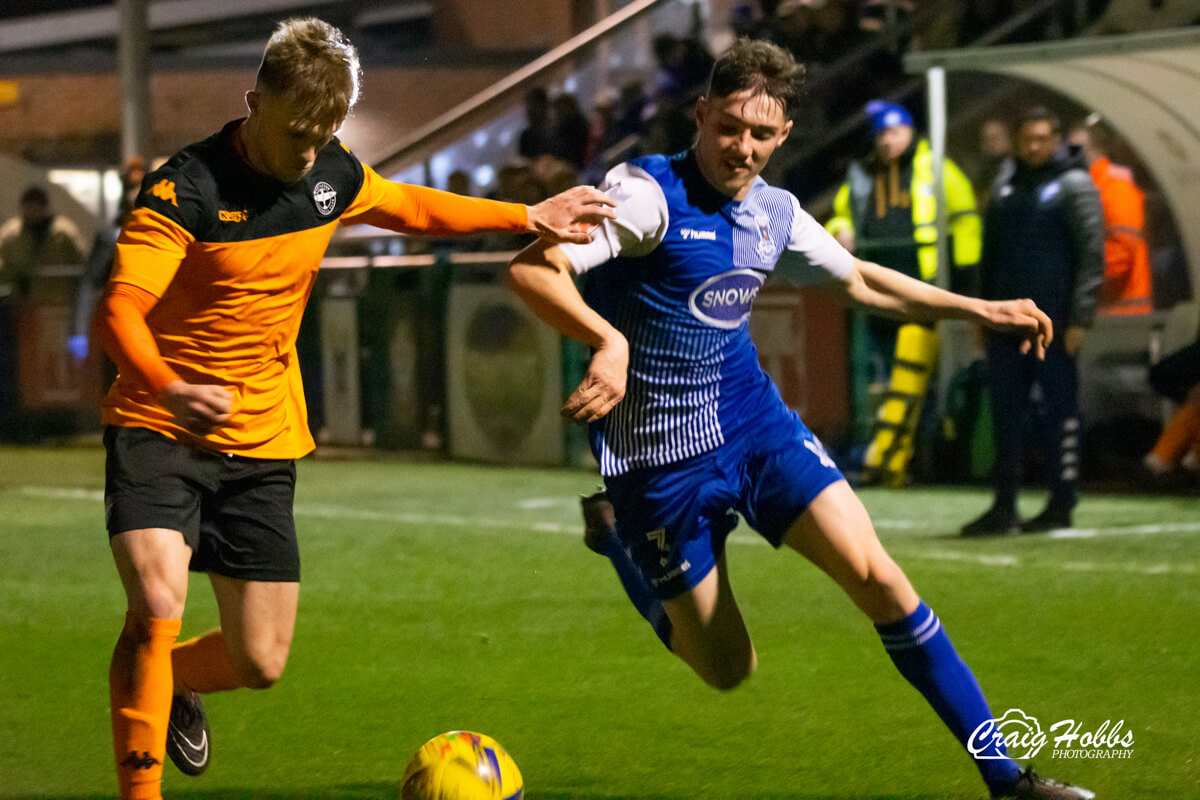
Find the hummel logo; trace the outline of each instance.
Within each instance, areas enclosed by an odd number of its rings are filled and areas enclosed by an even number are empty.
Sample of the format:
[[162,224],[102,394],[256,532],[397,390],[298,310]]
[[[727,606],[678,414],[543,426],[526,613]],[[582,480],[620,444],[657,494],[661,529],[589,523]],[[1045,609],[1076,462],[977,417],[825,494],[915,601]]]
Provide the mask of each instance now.
[[136,751],[131,751],[128,757],[119,763],[121,766],[128,767],[134,770],[149,769],[162,763],[144,750],[140,756]]
[[686,240],[705,240],[716,241],[716,231],[704,231],[687,228],[681,228],[681,236]]

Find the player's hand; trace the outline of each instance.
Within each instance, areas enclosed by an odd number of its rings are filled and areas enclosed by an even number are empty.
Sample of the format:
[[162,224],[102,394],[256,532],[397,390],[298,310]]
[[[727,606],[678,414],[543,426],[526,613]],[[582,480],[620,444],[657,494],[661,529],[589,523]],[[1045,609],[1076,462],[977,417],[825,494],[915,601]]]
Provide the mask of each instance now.
[[624,397],[628,365],[628,344],[623,337],[618,336],[596,351],[580,384],[565,402],[561,412],[563,416],[578,422],[589,423],[604,417]]
[[202,435],[229,421],[232,404],[232,395],[225,387],[208,384],[190,384],[180,380],[176,380],[166,386],[160,394],[160,401],[182,427],[195,434]]
[[543,239],[555,243],[586,244],[591,241],[591,230],[605,220],[615,218],[617,214],[611,209],[616,204],[606,195],[597,189],[587,186],[576,186],[528,208],[528,229]]
[[1016,300],[994,301],[987,302],[982,322],[988,327],[998,331],[1015,334],[1023,338],[1020,353],[1028,353],[1032,350],[1039,359],[1044,359],[1046,350],[1053,338],[1053,326],[1048,316],[1030,299],[1018,299]]

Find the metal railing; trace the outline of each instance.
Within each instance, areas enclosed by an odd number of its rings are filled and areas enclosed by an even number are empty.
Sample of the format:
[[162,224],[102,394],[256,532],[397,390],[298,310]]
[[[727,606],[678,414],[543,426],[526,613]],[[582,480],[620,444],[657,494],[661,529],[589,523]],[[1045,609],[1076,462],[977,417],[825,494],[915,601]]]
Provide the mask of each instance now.
[[426,161],[458,139],[467,136],[498,114],[519,104],[527,88],[558,75],[565,68],[569,68],[615,35],[629,29],[653,11],[679,2],[679,0],[636,0],[575,36],[498,82],[422,126],[403,139],[391,153],[379,160],[375,167],[383,175],[393,175]]

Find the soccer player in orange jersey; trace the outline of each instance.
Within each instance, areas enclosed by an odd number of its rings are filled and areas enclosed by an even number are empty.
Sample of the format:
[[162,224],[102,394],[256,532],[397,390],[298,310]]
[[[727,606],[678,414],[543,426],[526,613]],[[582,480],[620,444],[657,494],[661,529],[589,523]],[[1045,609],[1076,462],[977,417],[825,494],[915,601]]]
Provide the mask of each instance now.
[[[198,694],[244,687],[266,688],[281,676],[287,659],[297,611],[299,560],[293,518],[294,460],[313,450],[295,350],[297,331],[323,253],[338,222],[366,223],[399,231],[445,235],[485,231],[534,232],[552,242],[588,242],[588,227],[613,216],[608,198],[593,188],[577,187],[531,207],[464,197],[384,180],[334,138],[358,94],[359,68],[356,51],[337,29],[317,19],[294,19],[281,24],[268,42],[254,88],[245,95],[250,114],[180,152],[147,177],[117,245],[116,266],[97,316],[98,333],[120,371],[103,404],[106,449],[106,520],[112,552],[127,598],[127,616],[111,661],[110,682],[114,750],[121,798],[159,798],[165,754],[187,774],[198,774],[209,762],[209,730]],[[178,643],[190,569],[208,574],[219,607],[221,629]]]

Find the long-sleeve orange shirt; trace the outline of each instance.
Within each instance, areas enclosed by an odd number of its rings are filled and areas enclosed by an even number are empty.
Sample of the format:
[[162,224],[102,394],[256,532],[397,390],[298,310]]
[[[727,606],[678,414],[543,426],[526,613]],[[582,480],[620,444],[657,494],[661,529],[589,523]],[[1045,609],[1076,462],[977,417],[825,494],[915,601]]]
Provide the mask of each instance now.
[[1090,166],[1090,173],[1099,190],[1105,225],[1105,278],[1097,297],[1097,312],[1103,314],[1143,314],[1152,312],[1151,270],[1144,232],[1144,194],[1137,186],[1129,168],[1113,164],[1108,158],[1099,158]]
[[[524,232],[528,223],[525,206],[465,197],[385,180],[334,140],[319,153],[307,177],[288,186],[253,171],[235,151],[232,139],[238,120],[208,139],[185,148],[149,176],[118,241],[115,268],[97,320],[98,332],[120,371],[102,406],[105,424],[145,427],[204,448],[258,458],[297,458],[313,449],[295,347],[300,321],[326,247],[338,223],[366,223],[397,231],[442,235],[480,231]],[[234,397],[230,421],[201,437],[184,430],[157,399],[162,389],[174,379],[226,387]]]

